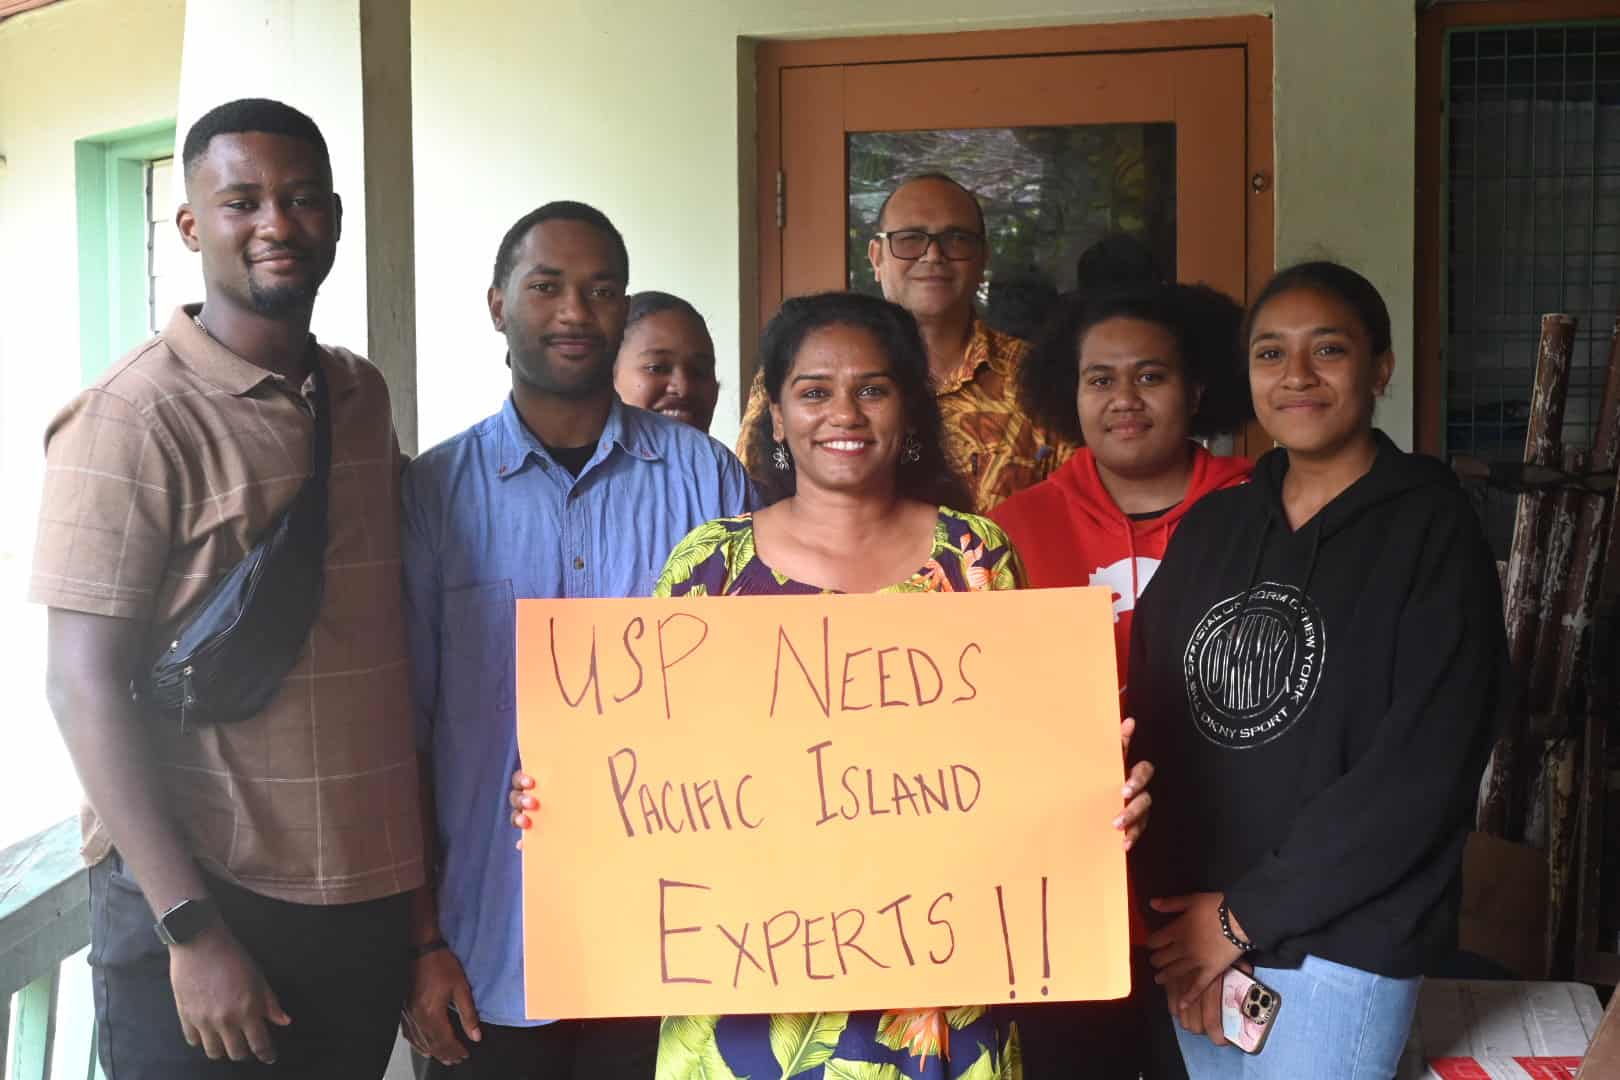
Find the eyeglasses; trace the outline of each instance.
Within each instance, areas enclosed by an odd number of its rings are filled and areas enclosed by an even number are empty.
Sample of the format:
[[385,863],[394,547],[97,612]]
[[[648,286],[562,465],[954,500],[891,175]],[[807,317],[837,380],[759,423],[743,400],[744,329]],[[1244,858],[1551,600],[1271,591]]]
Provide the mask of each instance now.
[[931,244],[937,244],[942,257],[951,261],[965,261],[977,257],[983,249],[984,237],[978,233],[952,229],[937,233],[909,229],[874,233],[876,238],[887,241],[888,249],[891,255],[901,260],[912,261],[923,257]]

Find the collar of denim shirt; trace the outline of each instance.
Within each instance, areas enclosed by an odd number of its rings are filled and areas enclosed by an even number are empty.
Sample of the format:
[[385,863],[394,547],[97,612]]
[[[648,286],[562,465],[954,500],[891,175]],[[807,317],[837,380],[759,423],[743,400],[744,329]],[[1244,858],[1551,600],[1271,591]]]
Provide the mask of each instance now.
[[[574,482],[581,480],[610,455],[615,448],[644,461],[661,460],[662,455],[646,430],[646,412],[626,405],[615,396],[595,452],[577,478],[568,478]],[[526,426],[517,412],[512,398],[508,394],[500,414],[498,451],[494,458],[494,469],[500,479],[509,479],[534,462],[546,469],[562,469],[540,441]]]

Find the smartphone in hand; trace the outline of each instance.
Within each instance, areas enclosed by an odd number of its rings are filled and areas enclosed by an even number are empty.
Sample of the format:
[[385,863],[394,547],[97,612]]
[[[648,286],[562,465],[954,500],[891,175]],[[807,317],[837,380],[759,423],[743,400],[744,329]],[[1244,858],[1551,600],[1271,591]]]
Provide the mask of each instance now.
[[1278,992],[1237,968],[1231,968],[1223,976],[1221,1003],[1222,1032],[1226,1040],[1246,1053],[1257,1054],[1263,1049],[1281,1005],[1281,997]]

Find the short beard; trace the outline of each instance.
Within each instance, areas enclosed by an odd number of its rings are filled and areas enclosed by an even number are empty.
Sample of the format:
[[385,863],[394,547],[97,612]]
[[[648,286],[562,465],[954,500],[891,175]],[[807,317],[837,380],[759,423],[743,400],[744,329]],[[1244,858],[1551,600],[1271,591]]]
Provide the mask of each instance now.
[[530,389],[545,395],[567,401],[583,401],[599,396],[613,385],[613,365],[611,360],[592,372],[590,376],[576,383],[564,383],[549,377],[549,373],[526,364],[511,364],[514,378]]
[[253,309],[256,313],[267,318],[278,319],[311,307],[318,293],[319,284],[266,287],[260,285],[249,277],[249,299]]

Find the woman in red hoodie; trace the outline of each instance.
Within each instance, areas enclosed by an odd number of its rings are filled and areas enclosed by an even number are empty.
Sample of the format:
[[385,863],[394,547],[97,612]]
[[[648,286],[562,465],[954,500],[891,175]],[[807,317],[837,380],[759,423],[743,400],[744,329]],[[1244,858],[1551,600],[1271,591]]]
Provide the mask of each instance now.
[[988,515],[1008,533],[1025,564],[1032,587],[1107,586],[1115,592],[1116,651],[1123,694],[1134,604],[1148,584],[1181,517],[1204,494],[1247,481],[1251,466],[1249,459],[1214,455],[1194,440],[1237,431],[1253,413],[1239,341],[1243,311],[1233,300],[1205,286],[1167,285],[1092,298],[1071,298],[1053,317],[1020,368],[1020,402],[1033,420],[1084,444],[1052,477],[1011,497]]
[[[1133,609],[1150,581],[1182,516],[1203,495],[1247,481],[1251,461],[1214,455],[1193,440],[1238,430],[1253,413],[1240,337],[1243,311],[1232,299],[1203,286],[1163,285],[1098,297],[1070,299],[1054,314],[1019,370],[1021,405],[1036,422],[1083,445],[1054,475],[999,504],[989,515],[1006,532],[1023,559],[1031,587],[1104,586],[1113,589],[1119,684],[1125,691]],[[1018,1014],[1026,1075],[1171,1078],[1183,1075],[1162,993],[1154,986],[1144,950],[1133,949],[1134,994],[1123,1002],[1027,1005]],[[1144,929],[1133,921],[1132,942],[1144,941]]]

